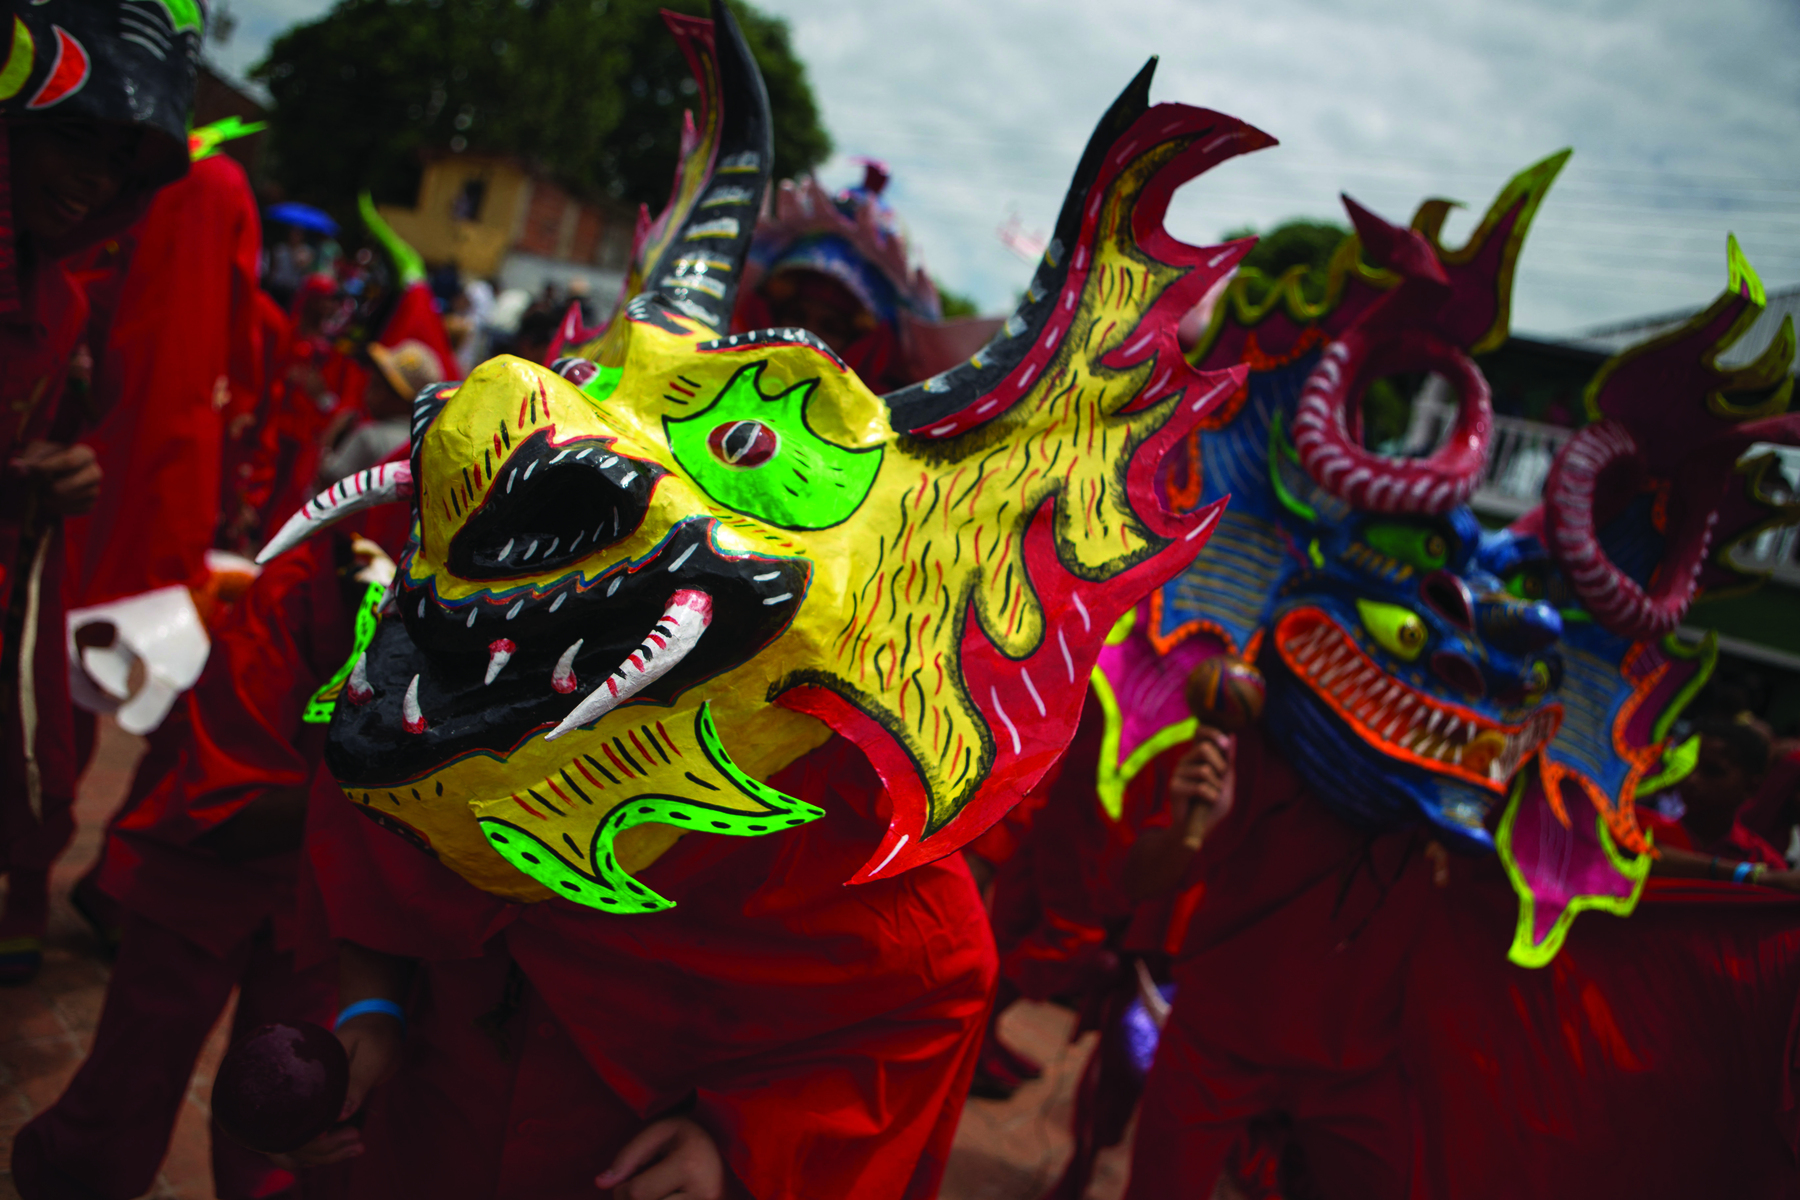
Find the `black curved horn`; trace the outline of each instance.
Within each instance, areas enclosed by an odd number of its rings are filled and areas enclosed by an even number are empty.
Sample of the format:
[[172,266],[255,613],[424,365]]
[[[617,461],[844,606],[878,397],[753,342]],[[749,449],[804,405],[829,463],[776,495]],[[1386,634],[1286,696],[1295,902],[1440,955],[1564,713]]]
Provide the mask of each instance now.
[[[729,324],[749,247],[771,179],[773,151],[770,105],[763,79],[738,26],[723,0],[712,0],[712,37],[699,37],[677,26],[678,17],[667,17],[689,58],[702,89],[702,114],[707,128],[694,132],[698,145],[684,145],[684,161],[661,231],[654,231],[643,288],[686,316],[722,333]],[[713,140],[708,169],[689,175],[691,158],[707,151],[706,141]],[[659,232],[667,240],[655,247]]]

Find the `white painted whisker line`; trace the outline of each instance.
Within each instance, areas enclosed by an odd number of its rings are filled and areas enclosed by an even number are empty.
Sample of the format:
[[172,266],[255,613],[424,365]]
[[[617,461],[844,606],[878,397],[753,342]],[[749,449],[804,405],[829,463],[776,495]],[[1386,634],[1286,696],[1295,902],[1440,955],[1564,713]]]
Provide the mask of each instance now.
[[871,876],[878,875],[887,867],[907,844],[910,838],[910,834],[903,834],[890,851],[876,868],[871,872]]

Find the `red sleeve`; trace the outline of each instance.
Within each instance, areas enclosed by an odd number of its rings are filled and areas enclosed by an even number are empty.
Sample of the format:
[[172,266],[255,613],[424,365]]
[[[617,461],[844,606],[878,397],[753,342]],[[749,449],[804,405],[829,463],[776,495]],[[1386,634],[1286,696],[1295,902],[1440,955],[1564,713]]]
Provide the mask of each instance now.
[[1786,870],[1788,865],[1785,859],[1774,846],[1744,825],[1741,820],[1735,824],[1727,840],[1730,845],[1741,852],[1744,860],[1760,864],[1775,870]]
[[352,641],[352,617],[336,567],[335,539],[319,539],[272,563],[215,630],[212,651],[198,684],[181,698],[140,767],[126,808],[109,834],[111,848],[104,861],[100,886],[136,911],[223,955],[273,915],[285,943],[294,893],[296,854],[278,854],[239,863],[225,862],[194,842],[271,789],[306,786],[319,766],[325,726],[304,724],[300,717],[313,692],[347,657]]
[[271,563],[221,621],[202,677],[180,702],[191,733],[169,778],[119,823],[122,830],[170,844],[186,844],[222,823],[267,790],[307,785],[322,751],[325,725],[307,725],[300,719],[311,696],[347,659],[353,640],[353,612],[337,569],[337,538],[318,538]]
[[236,211],[233,244],[229,267],[231,274],[229,359],[227,369],[231,398],[225,414],[227,425],[241,416],[256,416],[264,386],[263,323],[258,309],[261,236],[259,216],[246,179],[233,193]]

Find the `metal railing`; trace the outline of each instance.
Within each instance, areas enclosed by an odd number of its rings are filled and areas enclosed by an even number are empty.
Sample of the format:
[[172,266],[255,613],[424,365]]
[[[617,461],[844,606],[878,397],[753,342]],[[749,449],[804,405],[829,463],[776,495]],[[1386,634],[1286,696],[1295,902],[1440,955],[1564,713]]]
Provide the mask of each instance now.
[[[1505,416],[1495,416],[1493,435],[1483,481],[1470,501],[1477,513],[1509,519],[1520,516],[1538,504],[1545,479],[1556,454],[1574,433],[1571,429]],[[1446,383],[1433,374],[1415,398],[1409,426],[1400,452],[1411,457],[1426,454],[1445,439],[1458,409]]]
[[1800,586],[1800,528],[1789,526],[1765,532],[1752,539],[1747,539],[1736,547],[1730,556],[1732,564],[1742,570],[1753,573],[1767,573],[1772,580],[1792,586]]
[[[1510,520],[1523,514],[1539,504],[1543,486],[1555,456],[1574,434],[1572,429],[1497,414],[1483,481],[1471,499],[1471,505],[1479,514]],[[1733,565],[1750,573],[1767,573],[1776,582],[1800,587],[1800,528],[1791,526],[1768,531],[1742,543],[1730,554]],[[1427,454],[1444,440],[1456,416],[1456,399],[1446,383],[1433,374],[1414,399],[1409,427],[1397,452],[1411,457]],[[1800,449],[1759,443],[1746,450],[1746,458],[1772,451],[1779,455],[1786,494],[1776,499],[1800,499]]]

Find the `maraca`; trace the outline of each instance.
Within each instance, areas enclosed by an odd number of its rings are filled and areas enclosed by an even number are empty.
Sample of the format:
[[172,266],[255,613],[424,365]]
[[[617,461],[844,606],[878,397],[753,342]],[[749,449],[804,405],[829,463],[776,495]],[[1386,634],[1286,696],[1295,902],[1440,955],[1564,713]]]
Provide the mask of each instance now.
[[1264,706],[1265,686],[1261,673],[1254,665],[1233,656],[1222,654],[1201,661],[1190,673],[1186,689],[1188,707],[1203,724],[1227,733],[1237,733],[1255,723],[1260,717]]
[[230,1048],[217,1071],[212,1097],[212,1111],[220,1126],[245,1146],[264,1153],[284,1153],[299,1148],[335,1125],[342,1109],[348,1088],[348,1059],[341,1042],[333,1033],[307,1021],[288,1024],[269,1024],[254,1029]]

